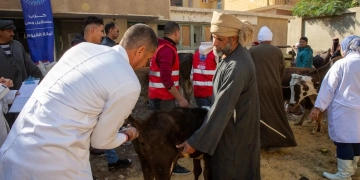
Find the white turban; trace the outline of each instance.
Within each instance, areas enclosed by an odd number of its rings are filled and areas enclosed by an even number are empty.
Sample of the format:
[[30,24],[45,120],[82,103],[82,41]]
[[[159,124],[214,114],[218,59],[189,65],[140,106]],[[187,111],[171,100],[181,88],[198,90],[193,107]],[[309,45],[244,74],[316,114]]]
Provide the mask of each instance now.
[[265,41],[272,41],[273,34],[270,29],[266,26],[263,26],[260,30],[258,35],[258,39],[260,42]]

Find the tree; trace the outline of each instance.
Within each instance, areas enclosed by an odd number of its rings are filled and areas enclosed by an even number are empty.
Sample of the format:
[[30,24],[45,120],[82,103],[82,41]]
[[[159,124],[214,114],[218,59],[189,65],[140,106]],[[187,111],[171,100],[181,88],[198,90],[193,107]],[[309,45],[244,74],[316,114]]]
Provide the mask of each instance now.
[[346,10],[350,8],[359,6],[359,0],[300,0],[294,7],[292,10],[294,16],[303,17],[311,17],[326,16],[330,16],[339,15],[345,11]]

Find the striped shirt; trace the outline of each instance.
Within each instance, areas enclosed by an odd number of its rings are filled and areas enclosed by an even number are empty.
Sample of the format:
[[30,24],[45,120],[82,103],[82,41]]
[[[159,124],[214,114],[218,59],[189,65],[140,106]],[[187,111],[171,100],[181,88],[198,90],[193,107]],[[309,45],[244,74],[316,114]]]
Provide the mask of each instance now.
[[11,57],[11,50],[9,44],[0,44],[1,48],[3,48],[6,54],[10,57]]

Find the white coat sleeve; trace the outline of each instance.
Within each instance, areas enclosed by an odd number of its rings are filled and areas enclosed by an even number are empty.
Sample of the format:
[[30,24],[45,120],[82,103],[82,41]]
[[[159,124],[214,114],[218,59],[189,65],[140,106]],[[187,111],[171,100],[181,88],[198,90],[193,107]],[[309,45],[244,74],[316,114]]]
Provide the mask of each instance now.
[[8,104],[12,104],[13,103],[16,96],[16,93],[19,91],[17,90],[10,90],[10,92],[3,97],[5,98],[3,98],[6,103]]
[[338,86],[340,83],[342,79],[342,70],[340,65],[335,63],[333,67],[331,67],[329,71],[327,73],[322,82],[321,87],[319,92],[314,106],[318,108],[322,111],[323,111],[328,108],[328,107],[333,100]]
[[8,94],[10,91],[10,89],[6,86],[0,83],[0,99],[3,99],[7,93]]
[[118,133],[119,129],[123,124],[125,119],[130,115],[139,97],[141,88],[139,82],[130,82],[122,84],[117,90],[110,94],[105,104],[102,112],[99,117],[97,124],[95,126],[91,136],[91,147],[99,149],[111,149],[119,146],[126,141],[126,134]]

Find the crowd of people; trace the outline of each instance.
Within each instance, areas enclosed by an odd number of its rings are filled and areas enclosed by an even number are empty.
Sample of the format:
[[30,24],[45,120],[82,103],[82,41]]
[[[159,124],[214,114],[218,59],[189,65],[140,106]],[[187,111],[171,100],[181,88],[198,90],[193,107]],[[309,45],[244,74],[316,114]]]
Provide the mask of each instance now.
[[[150,26],[143,24],[136,24],[127,29],[119,43],[115,42],[120,33],[118,25],[113,21],[104,25],[102,18],[90,16],[84,20],[83,29],[71,42],[72,46],[45,77],[27,55],[22,44],[13,39],[15,27],[11,20],[0,20],[0,123],[0,179],[92,179],[89,157],[90,152],[106,154],[109,172],[128,167],[133,163],[131,159],[119,159],[114,148],[137,138],[139,132],[134,127],[128,126],[121,128],[137,102],[141,88],[134,71],[146,65],[150,60],[149,85],[149,109],[155,111],[172,109],[177,106],[188,108],[190,104],[179,91],[179,74],[180,64],[176,45],[180,43],[181,33],[180,25],[169,20],[164,27],[164,38],[158,38]],[[258,42],[252,44],[251,48],[247,49],[246,45],[252,42],[254,29],[249,22],[240,20],[232,15],[214,11],[210,28],[212,42],[202,42],[194,54],[192,68],[192,81],[197,107],[207,107],[209,111],[202,126],[190,138],[175,147],[183,149],[183,153],[193,153],[197,150],[204,153],[209,165],[210,179],[260,179],[260,150],[276,151],[297,145],[283,106],[281,81],[285,73],[285,63],[283,54],[280,49],[272,45],[273,33],[267,26],[261,27],[257,37]],[[317,119],[319,113],[328,109],[329,134],[337,148],[338,172],[334,174],[324,172],[324,176],[329,179],[350,179],[355,172],[360,155],[360,124],[359,119],[360,75],[358,69],[360,61],[360,37],[354,35],[345,38],[339,44],[339,39],[335,37],[331,55],[341,54],[343,58],[332,66],[323,81],[311,115],[312,119]],[[13,101],[22,82],[29,76],[41,78],[41,82],[19,114],[8,113],[9,104]],[[296,68],[311,68],[313,53],[306,37],[301,37],[296,50]],[[175,162],[172,174],[189,174],[189,170]],[[37,160],[43,162],[34,164]]]

